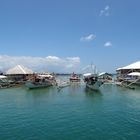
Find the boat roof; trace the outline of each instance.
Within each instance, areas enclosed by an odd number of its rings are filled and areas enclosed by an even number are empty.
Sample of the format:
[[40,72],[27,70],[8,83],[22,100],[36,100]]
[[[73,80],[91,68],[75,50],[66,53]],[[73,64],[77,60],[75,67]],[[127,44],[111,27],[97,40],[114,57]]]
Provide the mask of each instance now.
[[117,71],[119,70],[128,69],[140,69],[140,61],[138,61],[136,62],[121,68],[118,68]]
[[92,75],[92,73],[86,73],[82,75],[85,77],[87,77]]
[[89,77],[97,77],[99,75],[91,73],[86,73],[84,74],[83,75],[83,76],[88,78]]
[[6,77],[8,76],[1,75],[0,74],[0,79],[8,78]]
[[54,77],[52,75],[48,74],[42,74],[44,75],[41,74],[37,76],[44,78],[47,77]]
[[101,76],[107,74],[106,72],[101,72],[101,74],[100,72],[98,76]]
[[133,72],[131,73],[127,74],[130,76],[140,76],[140,72]]

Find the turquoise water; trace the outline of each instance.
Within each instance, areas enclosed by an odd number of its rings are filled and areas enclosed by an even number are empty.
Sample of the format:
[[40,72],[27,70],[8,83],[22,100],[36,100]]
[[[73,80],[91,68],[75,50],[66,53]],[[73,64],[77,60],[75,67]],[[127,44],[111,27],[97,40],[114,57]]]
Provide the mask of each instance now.
[[0,140],[59,140],[57,139],[64,140],[140,140],[140,89],[134,90],[124,88],[113,85],[103,85],[99,92],[92,91],[85,88],[85,85],[71,85],[73,86],[66,87],[58,91],[58,89],[54,87],[33,90],[29,90],[24,87],[5,89],[0,89]]

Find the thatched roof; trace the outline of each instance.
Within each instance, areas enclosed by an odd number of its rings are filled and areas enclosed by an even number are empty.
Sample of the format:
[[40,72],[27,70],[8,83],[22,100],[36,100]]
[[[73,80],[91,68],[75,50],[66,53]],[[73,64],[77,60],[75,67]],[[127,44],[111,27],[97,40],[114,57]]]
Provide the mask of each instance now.
[[18,65],[13,68],[9,69],[6,73],[7,75],[16,74],[33,74],[33,71],[23,66],[19,65]]

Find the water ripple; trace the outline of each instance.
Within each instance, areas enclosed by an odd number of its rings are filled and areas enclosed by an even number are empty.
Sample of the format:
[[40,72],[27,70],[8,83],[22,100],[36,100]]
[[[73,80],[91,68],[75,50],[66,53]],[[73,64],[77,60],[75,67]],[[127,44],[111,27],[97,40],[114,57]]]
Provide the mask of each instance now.
[[34,90],[29,91],[24,88],[14,88],[10,89],[0,90],[0,130],[0,139],[5,140],[13,140],[18,139],[23,140],[27,139],[32,140],[38,139],[43,140],[45,139],[50,140],[56,139],[67,140],[89,140],[93,139],[96,140],[130,140],[134,139],[135,140],[140,139],[140,133],[139,135],[140,125],[140,96],[139,91],[123,90],[114,86],[107,85],[102,87],[100,92],[96,92],[85,89],[85,86],[69,87],[65,88],[58,92],[56,88],[42,89]]

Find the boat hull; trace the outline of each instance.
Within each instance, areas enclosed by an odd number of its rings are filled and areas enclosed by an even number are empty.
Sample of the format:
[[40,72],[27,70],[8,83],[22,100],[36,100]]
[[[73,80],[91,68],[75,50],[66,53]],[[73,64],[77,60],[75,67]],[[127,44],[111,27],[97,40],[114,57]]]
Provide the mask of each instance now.
[[80,79],[75,79],[77,78],[73,79],[75,78],[70,78],[70,82],[80,82]]
[[86,83],[86,87],[91,89],[94,90],[100,90],[98,89],[102,86],[100,85],[103,85],[103,82],[101,81],[96,81],[96,83],[92,84],[90,84]]
[[52,86],[52,83],[47,83],[49,82],[45,83],[34,83],[30,81],[27,81],[25,84],[25,86],[29,88],[29,89],[42,88]]

